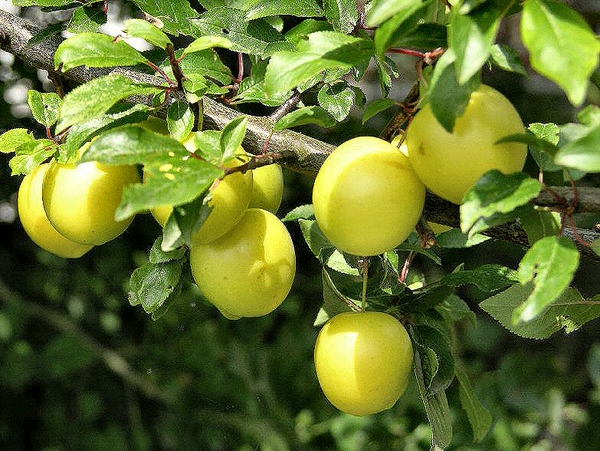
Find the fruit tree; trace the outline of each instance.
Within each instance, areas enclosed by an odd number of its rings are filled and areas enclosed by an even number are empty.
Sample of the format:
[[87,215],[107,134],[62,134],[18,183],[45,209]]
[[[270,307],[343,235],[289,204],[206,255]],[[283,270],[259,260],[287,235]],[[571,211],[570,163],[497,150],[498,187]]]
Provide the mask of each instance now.
[[[373,0],[119,1],[13,0],[14,6],[42,8],[37,17],[51,17],[54,23],[47,27],[0,9],[0,48],[22,63],[47,73],[46,88],[27,90],[30,124],[11,127],[0,133],[0,146],[14,180],[21,182],[17,208],[24,230],[49,258],[61,257],[72,269],[123,238],[133,228],[150,230],[153,239],[128,275],[127,294],[119,300],[158,323],[192,297],[232,327],[226,332],[235,336],[238,325],[314,302],[297,287],[319,283],[311,364],[294,369],[321,386],[323,403],[369,425],[363,417],[387,415],[396,422],[410,393],[417,394],[431,449],[449,449],[456,443],[454,405],[461,406],[472,442],[499,439],[493,411],[475,388],[482,371],[471,373],[461,340],[483,314],[520,338],[540,340],[597,326],[600,309],[598,285],[579,285],[600,275],[600,165],[600,40],[577,8],[555,0]],[[497,74],[542,80],[556,89],[574,114],[561,123],[547,121],[541,111],[512,101],[511,86],[499,84]],[[109,369],[161,403],[166,395],[122,361],[101,353]],[[318,446],[318,424],[312,424],[298,441],[309,449]],[[270,433],[258,434],[267,449],[289,449]],[[491,242],[512,249],[513,260],[491,250]],[[289,434],[298,434],[307,420],[298,414]],[[117,8],[120,21],[117,29],[106,26]],[[236,357],[222,351],[217,362],[234,362]],[[183,373],[170,386],[185,385]],[[319,268],[307,277],[303,265]],[[285,408],[272,416],[286,418]]]

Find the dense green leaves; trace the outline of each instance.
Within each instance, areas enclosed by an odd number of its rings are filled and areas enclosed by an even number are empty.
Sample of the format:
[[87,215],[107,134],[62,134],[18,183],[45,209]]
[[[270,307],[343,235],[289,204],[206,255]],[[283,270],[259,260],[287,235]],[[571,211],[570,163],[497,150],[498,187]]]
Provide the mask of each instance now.
[[600,53],[600,43],[596,38],[583,18],[567,5],[551,0],[525,0],[521,22],[521,33],[523,41],[530,53],[532,67],[541,74],[558,84],[566,93],[570,101],[575,105],[581,105],[585,98],[588,85],[589,78],[597,66]]
[[158,19],[163,26],[164,31],[177,36],[181,33],[186,34],[190,34],[193,28],[190,24],[190,19],[197,17],[198,13],[192,8],[187,0],[179,0],[175,1],[167,0],[132,0],[141,10]]

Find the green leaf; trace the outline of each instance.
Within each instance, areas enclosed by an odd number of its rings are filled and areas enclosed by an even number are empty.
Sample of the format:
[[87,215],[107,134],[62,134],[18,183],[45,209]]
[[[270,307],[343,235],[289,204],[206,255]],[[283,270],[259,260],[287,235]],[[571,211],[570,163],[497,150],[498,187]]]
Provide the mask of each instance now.
[[185,257],[186,249],[182,247],[175,250],[170,251],[166,252],[162,249],[162,237],[158,237],[153,244],[150,250],[149,257],[149,262],[152,264],[158,264],[163,263],[170,262],[174,260],[179,260]]
[[143,39],[147,42],[161,49],[166,49],[167,45],[172,44],[172,43],[169,37],[155,25],[146,20],[140,19],[129,19],[125,21],[125,31],[129,36]]
[[449,27],[449,45],[455,56],[455,65],[458,84],[463,85],[476,75],[487,60],[500,23],[501,12],[490,6],[485,8],[478,8],[466,16],[454,10]]
[[488,410],[483,406],[477,397],[469,380],[467,373],[460,367],[456,365],[455,372],[459,385],[459,396],[461,404],[466,413],[473,432],[473,438],[475,442],[481,441],[485,436],[489,430],[492,424],[492,417]]
[[198,13],[192,8],[187,0],[133,0],[134,3],[143,11],[151,16],[160,20],[164,27],[164,32],[177,36],[180,34],[190,35],[194,29],[190,23],[190,19],[197,17]]
[[555,301],[568,286],[571,281],[579,263],[579,253],[571,240],[564,237],[550,236],[537,241],[527,252],[521,261],[518,270],[519,276],[522,284],[533,283],[534,288],[528,297],[513,313],[513,323],[530,321],[542,313],[551,303]]
[[526,69],[522,62],[518,53],[514,48],[504,44],[495,44],[489,49],[491,61],[493,64],[506,71],[513,72],[522,75],[527,75]]
[[367,105],[364,111],[362,119],[363,124],[371,118],[381,112],[394,106],[398,105],[397,101],[389,98],[379,98],[372,102]]
[[184,101],[176,101],[169,106],[166,119],[169,132],[173,138],[181,142],[188,138],[193,129],[195,117],[193,112],[188,103]]
[[220,139],[220,147],[222,154],[222,161],[226,161],[236,157],[236,153],[240,147],[245,136],[248,118],[245,116],[239,116],[231,121],[223,128]]
[[274,131],[280,131],[294,127],[310,124],[316,124],[323,127],[331,127],[336,124],[336,120],[323,108],[319,106],[309,106],[297,109],[287,114],[276,122],[273,128]]
[[24,174],[28,174],[32,172],[42,163],[49,158],[54,155],[57,149],[56,144],[54,141],[46,139],[40,139],[26,142],[19,146],[15,152],[15,156],[9,161],[9,166],[12,171],[11,175]]
[[309,219],[314,218],[314,212],[312,204],[308,204],[302,205],[296,207],[285,215],[282,219],[283,222],[294,221],[301,219]]
[[469,191],[465,194],[464,201],[460,208],[461,226],[462,231],[471,235],[486,228],[485,219],[493,217],[496,213],[504,214],[509,213],[526,204],[538,195],[542,186],[540,182],[523,173],[504,174],[497,170],[493,170],[484,174]]
[[165,251],[172,251],[185,244],[190,248],[193,244],[193,237],[207,218],[212,210],[208,203],[211,198],[210,191],[186,204],[174,207],[172,212],[164,226],[162,248]]
[[312,252],[323,264],[326,259],[335,249],[335,248],[327,239],[318,226],[316,220],[300,219],[298,221],[303,237]]
[[162,89],[144,84],[138,84],[124,76],[115,74],[99,77],[77,87],[66,95],[61,106],[59,122],[56,128],[56,133],[60,133],[70,126],[80,122],[85,122],[94,119],[108,111],[114,104],[133,95],[151,95],[160,93]]
[[395,40],[390,44],[394,47],[403,48],[407,48],[425,51],[447,46],[447,29],[444,25],[432,23],[422,23],[420,20],[417,25],[406,34],[395,37]]
[[58,118],[60,105],[61,105],[61,98],[55,93],[41,93],[35,90],[28,90],[28,104],[35,120],[47,128],[55,124]]
[[520,216],[520,223],[527,235],[529,244],[532,245],[539,240],[545,237],[559,235],[561,228],[561,221],[559,213],[539,210],[532,210],[528,213]]
[[107,20],[107,15],[101,9],[83,6],[83,7],[76,8],[66,30],[72,33],[97,32],[101,26],[105,24]]
[[200,17],[192,21],[195,27],[194,35],[198,37],[203,36],[215,36],[225,38],[232,42],[231,50],[237,52],[263,57],[267,57],[277,50],[290,48],[291,44],[274,28],[265,19],[258,19],[250,21],[245,20],[245,12],[238,9],[226,7],[216,7],[202,13]]
[[272,16],[276,16],[283,15],[299,17],[319,17],[322,15],[322,11],[318,4],[315,0],[295,0],[292,2],[274,2],[271,0],[260,0],[253,2],[253,6],[246,12],[245,19],[249,21],[256,19]]
[[596,296],[591,299],[585,299],[576,289],[568,288],[546,308],[544,312],[530,321],[516,323],[512,321],[514,310],[530,297],[535,287],[530,283],[525,285],[515,285],[500,293],[481,302],[479,306],[498,321],[507,329],[513,333],[522,337],[542,340],[563,329],[568,333],[578,329],[588,322],[600,317],[600,296]]
[[470,236],[464,233],[458,228],[453,228],[436,236],[436,241],[439,246],[443,248],[466,248],[478,245],[490,239],[489,237],[479,234],[474,234]]
[[578,106],[582,104],[585,98],[590,77],[598,65],[598,59],[600,52],[600,43],[587,23],[580,15],[567,5],[550,0],[525,0],[521,20],[521,33],[522,39],[530,54],[531,64],[534,70],[558,84],[565,92],[573,105]]
[[464,111],[470,99],[471,93],[477,89],[480,83],[478,77],[474,76],[468,81],[461,85],[458,81],[455,64],[455,57],[450,48],[444,53],[435,66],[428,94],[429,102],[431,105],[432,111],[438,121],[448,132],[452,132],[456,118],[460,116]]
[[415,374],[420,394],[430,426],[432,431],[431,450],[443,450],[450,445],[452,438],[452,418],[445,391],[439,391],[432,395],[428,394],[424,379],[423,369],[425,358],[417,349],[414,360]]
[[283,51],[275,53],[272,57],[267,68],[265,79],[265,89],[268,95],[286,92],[328,69],[349,70],[354,66],[358,66],[369,59],[373,53],[372,40],[364,38],[357,38],[340,33],[329,31],[311,33],[306,39],[299,42],[296,51]]
[[260,61],[252,66],[250,76],[245,77],[240,84],[239,90],[236,96],[233,100],[235,103],[258,102],[270,107],[278,106],[285,102],[289,97],[288,93],[281,93],[268,97],[267,96],[264,89],[264,80],[266,71],[267,63],[266,61]]
[[357,311],[359,307],[353,308],[349,302],[354,302],[347,299],[335,286],[327,271],[323,268],[322,272],[323,294],[323,304],[314,323],[314,326],[320,326],[337,314],[352,311]]
[[532,156],[542,171],[558,171],[562,169],[554,163],[554,156],[558,150],[559,134],[560,129],[556,124],[550,123],[533,123],[528,126],[527,138],[534,138],[525,142],[529,147],[529,151]]
[[183,50],[182,56],[192,53],[198,52],[216,47],[224,48],[228,49],[232,47],[233,43],[228,39],[223,37],[217,36],[203,36],[196,39]]
[[325,109],[336,121],[340,122],[346,118],[349,115],[351,108],[354,104],[355,97],[352,89],[344,82],[342,83],[337,83],[332,85],[326,84],[319,90],[317,98],[319,105]]
[[65,72],[72,68],[84,65],[90,67],[96,67],[131,66],[142,64],[147,62],[147,58],[124,41],[104,34],[96,33],[79,33],[68,38],[59,45],[54,56],[55,69],[60,69]]
[[427,395],[430,396],[443,391],[450,385],[454,378],[454,360],[451,349],[450,337],[441,333],[438,329],[427,325],[421,325],[417,324],[412,326],[410,336],[419,349],[423,357],[421,362],[422,366],[425,386]]
[[599,257],[600,255],[600,238],[598,239],[597,239],[592,243],[591,248]]
[[42,7],[63,6],[68,5],[74,2],[72,0],[13,0],[12,3],[16,6],[37,6]]
[[86,342],[73,334],[62,334],[48,343],[41,352],[39,364],[41,368],[45,371],[53,378],[64,379],[82,372],[89,368],[95,363],[97,356],[92,347]]
[[577,169],[586,172],[600,172],[600,122],[592,127],[588,127],[585,134],[563,146],[555,155],[554,162],[559,165]]
[[35,141],[33,134],[24,128],[16,128],[7,131],[0,136],[0,152],[5,153],[11,153],[16,151],[20,146],[30,144]]
[[457,287],[469,284],[473,285],[485,292],[490,292],[497,291],[519,282],[519,279],[516,271],[501,265],[495,264],[486,264],[471,270],[459,270],[451,273],[443,277],[440,281],[441,284],[453,287]]
[[328,22],[332,25],[334,30],[337,31],[348,34],[354,30],[358,20],[358,14],[357,5],[355,0],[323,0],[323,12]]
[[424,312],[442,303],[451,296],[454,290],[448,286],[439,286],[437,287],[428,289],[422,292],[415,293],[402,296],[399,308],[402,312],[408,312],[412,313],[419,312]]
[[[387,0],[375,0],[372,4],[367,17],[367,25],[371,27],[376,27],[396,14],[403,13],[415,7],[415,0],[397,0],[392,2]],[[421,0],[419,0],[420,4]]]
[[131,306],[141,305],[146,313],[155,314],[167,301],[176,299],[181,286],[181,278],[184,262],[184,258],[156,264],[148,263],[134,270],[131,276],[128,298]]

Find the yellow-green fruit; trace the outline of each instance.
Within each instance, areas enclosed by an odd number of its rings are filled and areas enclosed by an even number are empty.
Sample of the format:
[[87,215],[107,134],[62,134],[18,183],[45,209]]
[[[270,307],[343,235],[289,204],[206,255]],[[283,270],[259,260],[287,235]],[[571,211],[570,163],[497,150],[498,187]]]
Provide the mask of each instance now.
[[319,171],[314,184],[312,197],[315,217],[320,228],[328,239],[342,251],[359,256],[377,255],[392,249],[406,239],[413,230],[421,215],[424,206],[425,192],[424,186],[414,172],[407,157],[390,143],[375,137],[358,137],[343,143],[327,158]]
[[[233,172],[217,182],[216,186],[212,191],[208,205],[213,208],[204,222],[194,236],[194,241],[201,244],[211,242],[227,233],[241,218],[248,207],[252,193],[253,185],[253,176],[251,171],[244,172]],[[160,225],[164,226],[172,211],[172,207],[167,205],[151,208],[151,213]],[[230,167],[241,164],[237,159],[226,166]]]
[[524,126],[518,113],[508,99],[490,86],[482,85],[472,95],[464,113],[456,119],[453,133],[447,132],[434,116],[429,104],[416,114],[408,128],[406,140],[411,164],[416,172],[428,189],[440,197],[456,204],[461,204],[464,195],[484,173],[493,169],[498,170],[506,174],[522,170],[527,154],[526,144],[511,142],[495,144],[500,138],[513,134],[524,133]]
[[247,210],[241,220],[226,234],[218,239],[206,244],[193,243],[190,253],[190,263],[193,277],[204,296],[228,317],[256,317],[266,315],[276,308],[284,301],[290,290],[295,276],[295,252],[291,238],[284,224],[273,214],[265,210],[252,208]]
[[283,172],[281,166],[276,164],[272,164],[257,168],[252,171],[253,175],[253,189],[249,207],[254,208],[261,208],[269,211],[273,213],[277,213],[282,201],[284,185]]
[[53,162],[47,170],[42,189],[42,197],[45,210],[51,223],[62,235],[75,242],[94,245],[101,245],[119,236],[133,222],[133,217],[120,221],[115,221],[115,212],[120,203],[123,190],[127,185],[141,182],[138,172],[135,166],[115,166],[94,162],[85,162],[77,165],[73,164],[64,165]]
[[410,338],[402,324],[391,315],[381,312],[371,312],[355,313],[348,312],[339,314],[330,319],[320,331],[315,345],[314,356],[315,367],[320,386],[326,397],[335,407],[344,412],[359,416],[372,414],[391,408],[404,392],[408,384],[413,362],[413,350]]
[[93,246],[74,242],[61,235],[52,225],[47,217],[43,206],[42,197],[42,186],[44,177],[49,167],[49,163],[43,163],[31,173],[25,176],[21,183],[18,193],[18,209],[20,220],[27,235],[40,247],[51,253],[63,258],[78,258],[90,250]]

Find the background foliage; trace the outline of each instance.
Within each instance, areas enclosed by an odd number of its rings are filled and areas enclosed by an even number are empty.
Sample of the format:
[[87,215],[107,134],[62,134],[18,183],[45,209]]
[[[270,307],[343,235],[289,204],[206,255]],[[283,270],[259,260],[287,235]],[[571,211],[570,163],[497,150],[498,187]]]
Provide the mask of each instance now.
[[[37,249],[25,235],[13,214],[19,179],[10,176],[7,156],[1,155],[0,213],[3,241],[0,250],[0,386],[3,394],[0,409],[0,445],[4,449],[287,449],[417,449],[429,449],[431,434],[415,382],[392,410],[362,419],[342,414],[326,402],[318,387],[312,362],[312,351],[317,330],[312,325],[323,300],[321,267],[302,239],[299,224],[288,223],[297,244],[300,270],[290,297],[277,312],[264,318],[232,322],[225,320],[186,283],[179,301],[158,321],[151,321],[141,308],[128,306],[127,297],[130,273],[147,261],[147,254],[160,230],[149,215],[140,215],[125,235],[75,261],[65,261]],[[458,292],[475,312],[477,321],[461,320],[455,338],[469,381],[494,420],[493,429],[474,446],[468,416],[460,407],[464,395],[455,381],[448,390],[454,429],[452,449],[594,449],[600,447],[595,419],[600,413],[600,341],[596,321],[566,337],[562,332],[542,342],[514,336],[504,329],[477,305],[486,296],[474,285],[464,285]],[[513,74],[485,73],[486,80],[504,89],[526,121],[565,123],[576,119],[566,96],[535,77],[525,79]],[[2,53],[2,128],[37,127],[24,113],[22,87],[47,90],[35,71]],[[515,268],[523,255],[522,248],[491,240],[470,249],[444,249],[441,269],[419,256],[414,265],[427,274],[452,269],[463,262],[466,270],[497,262]],[[320,135],[330,142],[341,142],[356,131],[378,133],[386,119],[376,119],[361,125],[359,117],[351,116],[348,122],[328,130],[307,128],[311,135]],[[281,213],[310,201],[310,179],[286,171],[286,197]],[[586,295],[598,294],[597,265],[582,265],[574,283]],[[220,26],[245,27],[235,17],[206,16],[204,27]],[[576,5],[595,28],[600,12],[584,2]],[[269,42],[254,42],[252,52],[269,52]],[[509,23],[499,36],[508,41],[516,39]],[[380,89],[380,80],[368,77],[364,89]],[[257,8],[247,13],[256,18],[269,13]],[[113,7],[125,14],[132,7],[126,3]],[[164,22],[167,32],[183,25]],[[22,14],[35,14],[25,7]]]

